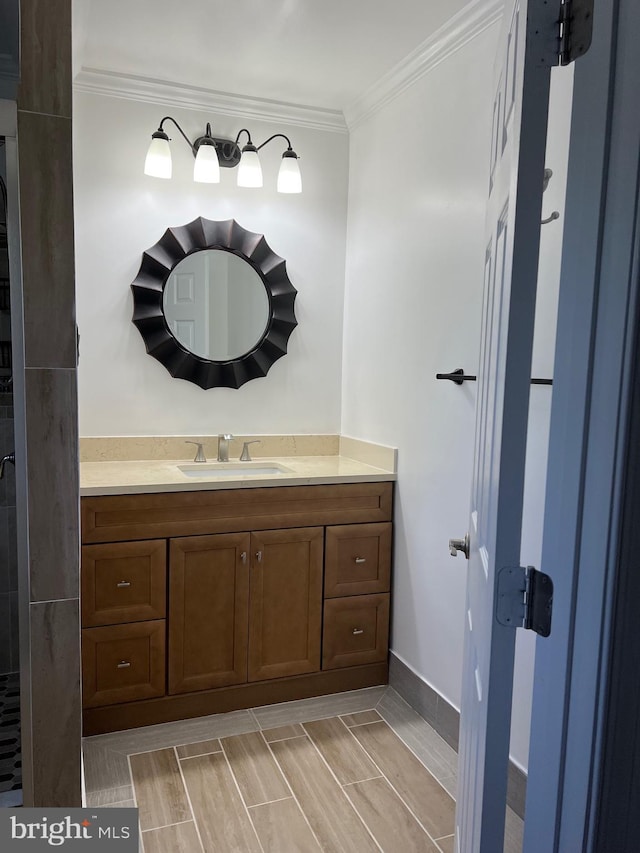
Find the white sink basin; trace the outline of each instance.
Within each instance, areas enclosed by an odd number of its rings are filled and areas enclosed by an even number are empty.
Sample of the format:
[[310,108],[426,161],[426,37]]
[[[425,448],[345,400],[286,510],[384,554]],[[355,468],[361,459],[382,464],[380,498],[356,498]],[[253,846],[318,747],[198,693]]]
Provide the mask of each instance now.
[[177,466],[180,471],[188,477],[203,478],[222,477],[233,478],[241,476],[256,476],[263,475],[276,476],[287,473],[292,473],[290,469],[277,463],[267,462],[263,463],[257,462],[211,462],[209,463],[192,463]]

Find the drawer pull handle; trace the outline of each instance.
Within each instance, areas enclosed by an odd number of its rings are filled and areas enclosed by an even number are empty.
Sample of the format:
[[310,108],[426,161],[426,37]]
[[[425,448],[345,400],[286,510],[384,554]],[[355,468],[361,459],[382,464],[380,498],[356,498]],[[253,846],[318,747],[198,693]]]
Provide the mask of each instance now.
[[354,628],[352,633],[354,634],[352,635],[359,635],[364,633],[364,629]]
[[118,662],[117,668],[129,668],[132,664],[128,661],[124,661],[124,660],[119,663]]
[[366,558],[362,557],[355,557],[355,563],[358,564],[364,563],[366,562]]
[[246,564],[247,560],[247,553],[246,551],[242,551],[240,556],[242,564]]
[[130,587],[131,583],[127,581],[123,580],[116,584],[118,588],[123,588]]
[[262,562],[262,551],[257,551],[256,554],[256,558],[259,563]]

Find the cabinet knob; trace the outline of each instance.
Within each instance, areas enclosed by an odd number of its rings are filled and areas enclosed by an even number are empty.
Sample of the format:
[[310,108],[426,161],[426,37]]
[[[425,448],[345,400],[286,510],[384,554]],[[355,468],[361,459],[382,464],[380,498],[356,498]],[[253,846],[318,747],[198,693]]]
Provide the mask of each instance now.
[[132,664],[128,661],[123,661],[125,660],[118,662],[117,668],[129,668]]
[[366,562],[366,558],[362,557],[355,557],[355,563],[358,564],[364,563]]
[[354,628],[352,632],[354,636],[355,635],[359,635],[364,633],[364,629]]
[[262,551],[257,551],[255,556],[258,562],[262,562]]
[[246,564],[247,560],[247,553],[246,551],[242,551],[240,555],[241,562],[244,564]]
[[126,588],[131,586],[131,583],[127,581],[123,580],[116,584],[118,588]]

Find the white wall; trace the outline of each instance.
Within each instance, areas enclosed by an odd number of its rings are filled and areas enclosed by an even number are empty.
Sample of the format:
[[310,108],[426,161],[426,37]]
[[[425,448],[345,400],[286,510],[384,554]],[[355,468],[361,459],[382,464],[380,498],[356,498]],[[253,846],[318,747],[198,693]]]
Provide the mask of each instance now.
[[[239,119],[77,92],[74,105],[74,166],[77,304],[80,338],[79,389],[80,435],[100,435],[250,433],[338,433],[340,428],[342,331],[348,173],[348,136],[344,134]],[[172,378],[165,368],[145,352],[143,340],[131,322],[132,302],[129,286],[139,269],[142,252],[156,242],[167,227],[186,223],[201,215],[212,220],[234,218],[245,228],[264,234],[272,249],[286,259],[289,276],[297,290],[296,313],[299,324],[290,338],[288,354],[274,364],[266,378],[248,382],[240,389],[201,389],[194,384]],[[235,171],[223,169],[220,186],[194,184],[191,175],[193,159],[185,142],[169,124],[175,177],[169,182],[144,176],[143,163],[150,136],[164,115],[173,114],[192,138],[203,133],[206,120],[212,120],[214,135],[233,137],[246,122],[257,144],[275,131],[287,133],[300,156],[304,192],[300,195],[279,195],[274,187],[282,149],[276,140],[261,152],[266,185],[261,191],[235,187]]]
[[[498,27],[483,32],[352,131],[346,277],[342,432],[399,447],[399,474],[396,497],[392,646],[394,652],[452,704],[459,708],[461,678],[466,561],[449,557],[446,541],[467,531],[473,448],[475,383],[460,387],[435,379],[435,374],[460,367],[477,374],[484,251],[484,209],[487,192],[493,63]],[[533,390],[523,558],[532,563],[539,559],[550,388]],[[551,376],[559,259],[547,248],[543,270],[534,368],[538,375]],[[520,766],[526,766],[533,656],[532,638],[519,638],[511,753]],[[558,199],[556,191],[562,184],[562,165],[549,163],[557,171],[545,199],[545,209]],[[558,222],[546,227],[559,234]]]

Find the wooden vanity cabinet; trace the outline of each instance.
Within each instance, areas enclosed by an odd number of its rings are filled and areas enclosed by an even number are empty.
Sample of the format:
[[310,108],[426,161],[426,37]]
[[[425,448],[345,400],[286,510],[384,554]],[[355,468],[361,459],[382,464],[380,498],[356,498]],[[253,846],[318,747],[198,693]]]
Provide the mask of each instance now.
[[387,683],[392,495],[392,483],[360,483],[329,486],[298,486],[93,497],[82,497],[82,577],[84,733],[89,735]]

